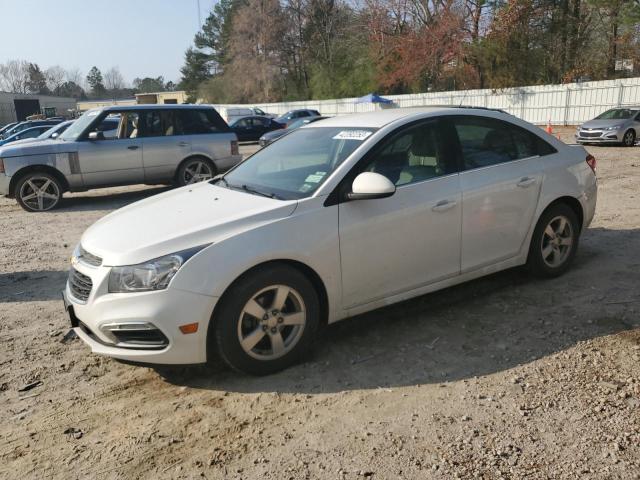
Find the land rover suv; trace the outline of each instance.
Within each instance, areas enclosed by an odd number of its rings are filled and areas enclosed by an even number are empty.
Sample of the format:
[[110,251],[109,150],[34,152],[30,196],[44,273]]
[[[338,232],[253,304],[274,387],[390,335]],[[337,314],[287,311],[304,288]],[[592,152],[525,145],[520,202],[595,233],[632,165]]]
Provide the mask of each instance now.
[[[25,210],[33,212],[50,210],[58,206],[64,192],[131,184],[175,184],[180,186],[210,179],[218,173],[226,171],[240,161],[236,136],[212,106],[194,105],[137,105],[122,107],[105,107],[88,111],[71,125],[64,133],[55,139],[34,143],[0,148],[0,195],[14,197]],[[117,124],[116,129],[104,130],[105,119]]]

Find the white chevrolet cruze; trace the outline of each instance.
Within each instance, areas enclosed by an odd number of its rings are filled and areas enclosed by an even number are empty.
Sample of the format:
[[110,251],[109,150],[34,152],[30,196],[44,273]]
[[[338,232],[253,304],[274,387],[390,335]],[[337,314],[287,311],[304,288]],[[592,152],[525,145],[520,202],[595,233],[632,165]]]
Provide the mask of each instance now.
[[580,235],[594,216],[597,191],[594,160],[582,147],[566,145],[536,127],[500,111],[468,108],[392,109],[329,119],[298,129],[251,156],[222,177],[153,196],[105,216],[86,231],[74,253],[64,299],[76,333],[97,353],[135,362],[159,364],[202,364],[216,352],[233,368],[253,374],[267,374],[288,367],[308,352],[318,326],[525,263],[534,274],[550,277],[563,273],[572,263]]

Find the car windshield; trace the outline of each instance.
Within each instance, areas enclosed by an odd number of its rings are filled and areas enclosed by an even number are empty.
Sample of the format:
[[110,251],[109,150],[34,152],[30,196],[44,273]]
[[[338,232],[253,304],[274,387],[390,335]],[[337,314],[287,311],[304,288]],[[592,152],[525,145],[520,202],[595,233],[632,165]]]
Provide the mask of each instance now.
[[36,138],[41,139],[46,139],[50,137],[51,135],[52,134],[60,128],[60,126],[58,125],[56,125],[46,130]]
[[287,129],[292,130],[299,128],[304,125],[308,123],[309,123],[309,119],[303,119],[300,119],[290,124],[287,128]]
[[298,129],[254,154],[216,182],[221,186],[281,199],[299,199],[312,195],[318,188],[343,161],[361,145],[375,130],[369,128],[318,127]]
[[65,141],[73,141],[77,140],[80,134],[88,127],[91,122],[93,122],[100,112],[99,110],[89,110],[80,117],[62,134],[57,138],[59,138]]
[[617,120],[628,119],[632,117],[638,111],[629,109],[612,109],[607,111],[596,117],[596,119],[601,120]]

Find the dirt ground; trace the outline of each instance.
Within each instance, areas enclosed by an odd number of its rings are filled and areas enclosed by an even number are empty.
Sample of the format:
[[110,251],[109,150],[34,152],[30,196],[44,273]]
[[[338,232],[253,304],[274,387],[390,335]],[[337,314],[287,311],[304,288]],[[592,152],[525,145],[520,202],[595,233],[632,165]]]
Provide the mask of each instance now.
[[[566,275],[551,281],[534,280],[517,268],[329,326],[309,362],[268,378],[245,377],[219,366],[160,372],[92,355],[79,339],[64,340],[69,327],[60,298],[72,250],[85,228],[111,210],[164,190],[147,187],[118,188],[68,195],[60,209],[46,214],[26,214],[12,200],[0,199],[0,479],[156,478],[333,479],[528,478],[639,479],[640,471],[640,146],[631,148],[588,147],[598,160],[599,196],[596,218],[582,239],[574,267]],[[573,130],[563,129],[567,141]]]

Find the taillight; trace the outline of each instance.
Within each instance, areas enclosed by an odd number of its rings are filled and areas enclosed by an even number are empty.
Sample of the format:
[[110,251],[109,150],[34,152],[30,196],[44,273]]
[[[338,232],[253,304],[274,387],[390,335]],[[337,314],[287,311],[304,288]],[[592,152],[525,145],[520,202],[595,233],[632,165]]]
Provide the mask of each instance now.
[[234,140],[232,140],[231,143],[231,155],[239,155],[239,150],[238,141]]
[[593,155],[589,154],[586,157],[586,162],[592,170],[595,175],[596,173],[596,169],[597,163],[596,159]]
[[2,158],[0,158],[0,173],[5,173],[5,169],[4,162]]

